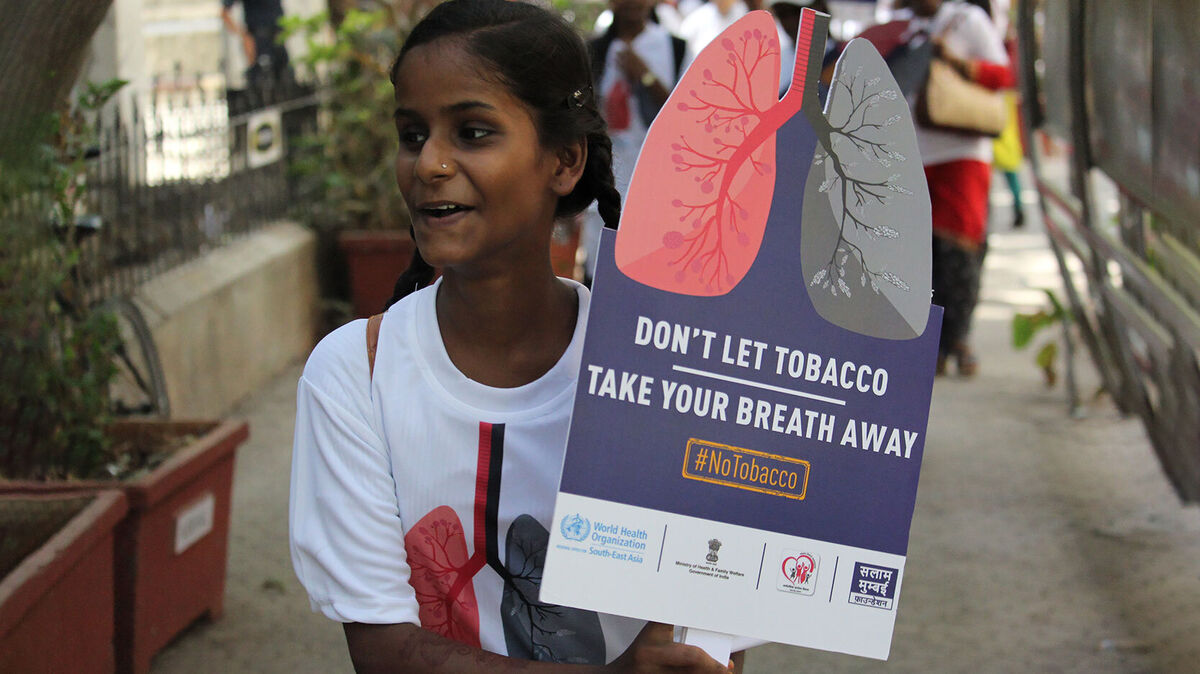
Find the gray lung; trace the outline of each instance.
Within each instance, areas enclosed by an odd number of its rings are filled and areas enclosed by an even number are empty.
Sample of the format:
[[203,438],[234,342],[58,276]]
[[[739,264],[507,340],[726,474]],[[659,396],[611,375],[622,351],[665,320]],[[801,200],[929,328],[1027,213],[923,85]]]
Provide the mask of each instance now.
[[597,613],[590,611],[542,603],[538,599],[549,534],[533,516],[523,515],[515,519],[506,536],[505,568],[508,576],[501,603],[502,621],[509,656],[518,658],[565,663],[604,664],[606,655],[603,634]]
[[902,340],[923,335],[929,314],[931,286],[931,217],[929,197],[909,107],[881,57],[870,43],[859,38],[850,42],[837,63],[824,112],[832,129],[817,129],[819,143],[804,191],[801,258],[805,286],[818,314],[835,325],[873,337]]

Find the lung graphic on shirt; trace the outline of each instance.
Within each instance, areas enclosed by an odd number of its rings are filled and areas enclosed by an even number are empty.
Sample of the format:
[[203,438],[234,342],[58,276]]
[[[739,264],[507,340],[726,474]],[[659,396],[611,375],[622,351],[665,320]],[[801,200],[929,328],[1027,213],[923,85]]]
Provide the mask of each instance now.
[[509,656],[527,659],[571,663],[604,663],[606,645],[596,612],[541,603],[538,595],[549,537],[547,529],[529,514],[518,516],[505,535],[505,555],[502,561],[499,551],[498,511],[504,447],[504,425],[480,423],[474,509],[473,554],[469,554],[464,527],[452,508],[440,505],[421,518],[406,534],[405,543],[411,572],[410,581],[416,592],[422,628],[475,647],[480,647],[480,615],[472,580],[486,565],[500,576],[504,584],[500,617]]
[[725,297],[757,267],[772,275],[777,295],[793,295],[803,287],[817,314],[828,322],[862,335],[906,341],[923,335],[930,313],[931,229],[928,193],[909,107],[879,54],[864,40],[852,40],[839,58],[824,109],[816,93],[829,17],[805,9],[801,19],[792,84],[782,99],[777,96],[781,54],[773,20],[768,12],[750,12],[698,55],[650,128],[635,168],[614,246],[615,265],[632,280],[666,292],[705,298]]

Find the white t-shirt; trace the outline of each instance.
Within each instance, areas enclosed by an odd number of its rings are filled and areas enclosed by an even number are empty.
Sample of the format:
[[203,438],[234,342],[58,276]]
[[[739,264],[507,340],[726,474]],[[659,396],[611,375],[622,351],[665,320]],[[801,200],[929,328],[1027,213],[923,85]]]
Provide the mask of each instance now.
[[709,2],[691,12],[682,22],[680,29],[680,36],[688,42],[688,53],[693,60],[705,47],[723,31],[748,13],[749,7],[741,0],[737,0],[725,15],[721,13],[715,2]]
[[[944,1],[935,16],[928,18],[912,17],[907,32],[914,33],[924,30],[930,36],[941,36],[947,49],[960,57],[1007,65],[1009,60],[1000,35],[986,12],[977,6],[964,3]],[[916,124],[916,136],[923,164],[927,166],[963,159],[972,159],[991,164],[993,139],[985,136],[974,136],[932,129]]]
[[673,34],[682,37],[681,28],[682,22],[693,12],[705,4],[704,0],[680,0],[674,5],[663,2],[657,4],[655,10],[660,24]]
[[314,348],[299,382],[290,507],[291,552],[295,571],[310,596],[311,607],[336,621],[380,624],[411,623],[484,650],[528,659],[604,663],[623,653],[645,622],[540,604],[537,598],[578,374],[589,298],[588,290],[572,282],[579,296],[579,317],[572,341],[558,363],[538,380],[517,388],[493,388],[475,382],[458,371],[446,353],[437,324],[435,302],[439,282],[396,303],[382,319],[373,378],[369,375],[364,319],[336,329]]

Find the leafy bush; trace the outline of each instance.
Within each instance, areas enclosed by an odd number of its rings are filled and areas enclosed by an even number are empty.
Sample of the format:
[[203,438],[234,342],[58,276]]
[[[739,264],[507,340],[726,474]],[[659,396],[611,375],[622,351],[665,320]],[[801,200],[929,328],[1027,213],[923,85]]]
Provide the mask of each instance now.
[[48,118],[42,139],[30,157],[0,159],[0,289],[0,479],[36,479],[87,478],[102,475],[112,456],[103,429],[110,419],[107,389],[114,372],[113,355],[119,338],[113,316],[88,311],[80,290],[72,285],[70,271],[79,261],[79,249],[62,224],[75,222],[75,208],[86,186],[81,181],[85,151],[94,141],[94,127],[87,119],[125,83],[117,80],[89,86],[77,102],[76,113]]
[[312,218],[315,224],[357,229],[407,229],[409,216],[396,186],[393,165],[397,141],[392,119],[393,93],[389,77],[390,66],[410,30],[433,2],[374,0],[372,10],[350,9],[335,30],[332,41],[327,40],[328,14],[322,13],[308,18],[284,17],[284,34],[305,36],[308,51],[297,63],[328,83],[322,130],[300,142],[307,151],[291,168],[303,179],[306,195],[313,203]]

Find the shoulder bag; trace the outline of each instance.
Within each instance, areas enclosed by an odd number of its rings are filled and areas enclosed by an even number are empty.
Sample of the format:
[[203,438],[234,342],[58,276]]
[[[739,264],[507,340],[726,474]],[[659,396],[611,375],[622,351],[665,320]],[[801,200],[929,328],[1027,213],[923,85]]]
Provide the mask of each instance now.
[[1007,123],[1008,109],[1003,92],[991,90],[965,78],[947,61],[939,57],[931,59],[927,78],[918,100],[916,113],[917,121],[926,127],[975,135],[998,137],[1003,131]]

